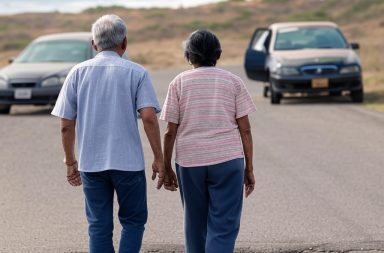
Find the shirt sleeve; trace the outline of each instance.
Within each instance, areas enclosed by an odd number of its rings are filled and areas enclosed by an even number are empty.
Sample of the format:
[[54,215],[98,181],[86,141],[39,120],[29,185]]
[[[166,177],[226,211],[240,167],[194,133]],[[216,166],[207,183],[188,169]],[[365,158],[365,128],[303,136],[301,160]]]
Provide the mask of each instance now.
[[158,113],[162,110],[160,110],[160,106],[158,101],[151,81],[147,72],[148,71],[145,71],[139,83],[136,95],[136,106],[137,110],[139,110],[146,107],[152,107],[155,109],[156,113]]
[[179,115],[180,111],[179,104],[179,96],[177,90],[176,82],[174,79],[169,86],[167,94],[160,117],[160,119],[169,122],[177,124],[179,124]]
[[75,80],[73,72],[70,72],[65,81],[59,95],[54,108],[51,114],[58,117],[70,120],[75,120],[77,116],[77,92],[75,88]]
[[238,88],[238,92],[235,99],[236,101],[236,119],[246,116],[255,111],[256,111],[256,108],[254,103],[243,81],[239,78],[238,77],[235,81],[237,82]]

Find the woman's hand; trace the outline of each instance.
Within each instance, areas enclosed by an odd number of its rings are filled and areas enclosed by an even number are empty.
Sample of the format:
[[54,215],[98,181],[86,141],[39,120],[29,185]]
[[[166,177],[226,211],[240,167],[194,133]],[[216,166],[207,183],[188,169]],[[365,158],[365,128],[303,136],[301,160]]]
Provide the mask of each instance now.
[[253,191],[255,186],[255,180],[254,176],[253,169],[247,168],[245,170],[244,180],[245,190],[245,195],[246,199]]
[[178,184],[176,175],[172,168],[171,164],[172,156],[173,149],[177,133],[178,128],[178,124],[177,124],[170,122],[167,124],[167,128],[166,131],[164,135],[164,155],[165,171],[164,188],[167,190],[172,191],[176,191],[178,187]]
[[166,168],[165,172],[164,187],[166,190],[173,191],[177,191],[178,185],[177,178],[175,172],[171,169],[173,168]]

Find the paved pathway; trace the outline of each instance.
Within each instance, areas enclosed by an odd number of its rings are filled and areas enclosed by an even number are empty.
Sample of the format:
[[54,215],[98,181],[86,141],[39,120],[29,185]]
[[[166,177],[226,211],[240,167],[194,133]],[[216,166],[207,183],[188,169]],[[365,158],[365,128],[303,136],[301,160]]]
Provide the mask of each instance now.
[[[272,107],[267,100],[261,98],[261,85],[247,81],[249,89],[258,107],[258,111],[251,116],[254,139],[256,182],[255,192],[250,198],[245,200],[241,231],[238,238],[238,252],[331,252],[351,252],[384,250],[384,114],[369,111],[344,99],[284,100],[282,105]],[[57,120],[49,115],[50,108],[28,107],[14,107],[11,116],[0,116],[0,252],[87,252],[87,228],[83,207],[83,196],[81,188],[72,188],[65,182],[65,168],[61,165],[62,153]],[[183,235],[182,220],[182,209],[178,194],[154,190],[155,185],[149,181],[148,190],[150,215],[145,234],[143,252],[182,252]],[[168,83],[178,71],[154,71],[152,75],[161,103],[164,99]],[[148,141],[144,145],[148,166],[151,161]],[[245,78],[241,66],[229,68]],[[119,233],[116,233],[116,244]]]

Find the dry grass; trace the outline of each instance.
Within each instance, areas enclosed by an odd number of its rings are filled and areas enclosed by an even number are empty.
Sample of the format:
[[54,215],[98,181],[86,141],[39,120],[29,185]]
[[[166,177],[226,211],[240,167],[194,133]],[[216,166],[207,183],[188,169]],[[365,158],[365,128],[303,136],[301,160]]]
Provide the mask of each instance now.
[[148,9],[130,10],[116,6],[109,8],[94,8],[77,15],[56,13],[44,14],[24,14],[0,17],[0,66],[6,65],[10,57],[15,55],[29,42],[34,38],[41,35],[57,32],[80,31],[89,31],[92,23],[97,17],[107,13],[114,13],[124,18],[129,25],[129,53],[132,59],[142,64],[149,69],[157,69],[181,67],[186,65],[183,55],[181,44],[190,32],[198,28],[207,28],[212,30],[218,35],[222,42],[223,54],[220,64],[242,64],[245,48],[255,28],[268,25],[273,22],[303,20],[330,20],[338,23],[349,41],[358,42],[361,46],[360,54],[364,71],[364,79],[368,103],[384,105],[383,97],[384,83],[384,59],[382,55],[384,51],[384,44],[382,40],[384,36],[384,0],[329,0],[325,1],[313,0],[259,0],[249,1],[233,0],[221,3],[194,8],[173,10],[169,9]]

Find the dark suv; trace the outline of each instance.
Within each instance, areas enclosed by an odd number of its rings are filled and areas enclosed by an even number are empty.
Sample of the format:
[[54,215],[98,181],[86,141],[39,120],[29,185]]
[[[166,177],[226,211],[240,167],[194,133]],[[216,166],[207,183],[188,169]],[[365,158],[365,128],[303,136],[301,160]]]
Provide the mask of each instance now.
[[335,23],[327,22],[290,22],[288,23],[276,23],[267,28],[260,28],[256,30],[247,49],[245,59],[245,69],[248,77],[253,80],[264,82],[264,96],[267,97],[270,92],[271,104],[279,104],[284,95],[300,94],[301,96],[314,95],[326,95],[337,96],[348,93],[353,102],[361,103],[363,99],[362,69],[359,58],[354,50],[359,49],[359,45],[355,43],[349,44]]

